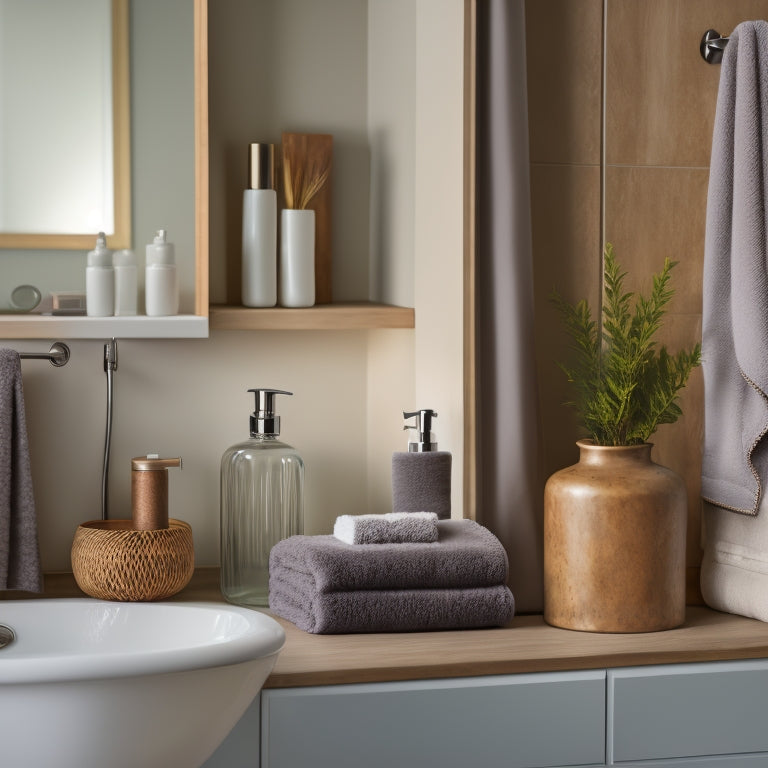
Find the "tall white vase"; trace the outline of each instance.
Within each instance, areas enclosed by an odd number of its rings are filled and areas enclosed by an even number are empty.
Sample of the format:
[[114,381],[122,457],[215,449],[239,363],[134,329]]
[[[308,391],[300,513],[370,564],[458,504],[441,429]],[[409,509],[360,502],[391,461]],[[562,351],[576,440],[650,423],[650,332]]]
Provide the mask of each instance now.
[[275,189],[248,189],[244,191],[243,210],[242,259],[242,304],[248,307],[273,307],[277,302],[277,201]]
[[280,304],[285,307],[306,307],[313,306],[315,302],[315,210],[283,209],[281,216],[280,297]]

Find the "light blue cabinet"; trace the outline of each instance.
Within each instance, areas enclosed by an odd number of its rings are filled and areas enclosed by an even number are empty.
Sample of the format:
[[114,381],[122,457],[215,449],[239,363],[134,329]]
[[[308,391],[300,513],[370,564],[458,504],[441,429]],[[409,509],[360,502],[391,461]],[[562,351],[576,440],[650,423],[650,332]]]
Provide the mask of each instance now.
[[[747,661],[642,667],[609,670],[607,679],[608,727],[607,757],[610,765],[648,760],[745,755],[739,765],[751,754],[760,753],[757,765],[768,766],[768,661]],[[712,763],[702,762],[702,765],[730,765],[719,758]]]
[[259,768],[260,736],[260,707],[261,699],[258,695],[222,744],[201,768]]
[[504,766],[511,768],[532,768],[573,765],[602,765],[604,761],[605,671],[464,678],[460,679],[266,690],[262,693],[261,768],[298,768],[326,766],[336,768],[454,768]]
[[574,672],[511,675],[385,683],[265,689],[204,768],[429,768],[486,768],[566,768],[570,766],[616,766],[638,768],[768,768],[768,660],[651,666]]

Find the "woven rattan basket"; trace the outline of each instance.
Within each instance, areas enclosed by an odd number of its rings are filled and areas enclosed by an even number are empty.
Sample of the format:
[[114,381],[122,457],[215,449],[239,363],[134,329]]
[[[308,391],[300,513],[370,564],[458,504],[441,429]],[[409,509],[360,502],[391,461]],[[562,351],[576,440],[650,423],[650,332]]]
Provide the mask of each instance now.
[[179,592],[190,581],[194,567],[194,553],[191,527],[185,522],[171,518],[168,529],[148,530],[133,530],[131,520],[88,521],[78,526],[73,542],[71,558],[74,577],[81,590],[92,597],[120,601],[151,601],[166,598]]

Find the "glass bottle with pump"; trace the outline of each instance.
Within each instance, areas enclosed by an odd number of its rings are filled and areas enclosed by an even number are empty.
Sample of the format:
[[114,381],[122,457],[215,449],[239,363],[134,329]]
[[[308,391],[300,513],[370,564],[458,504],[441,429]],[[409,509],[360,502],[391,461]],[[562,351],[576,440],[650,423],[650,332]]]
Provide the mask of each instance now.
[[304,464],[296,450],[278,439],[280,432],[280,418],[275,412],[275,396],[279,394],[292,395],[280,389],[248,389],[256,395],[256,411],[250,416],[250,439],[226,449],[221,461],[221,590],[226,600],[240,605],[267,606],[269,591],[269,556],[272,546],[284,538],[303,533],[303,498]]

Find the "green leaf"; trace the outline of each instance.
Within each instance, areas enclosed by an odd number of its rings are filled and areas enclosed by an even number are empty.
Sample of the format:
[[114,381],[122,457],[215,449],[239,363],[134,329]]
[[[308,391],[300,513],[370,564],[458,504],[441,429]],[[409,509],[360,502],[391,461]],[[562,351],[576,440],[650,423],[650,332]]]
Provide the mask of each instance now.
[[667,306],[675,294],[670,284],[671,272],[677,263],[666,257],[661,272],[652,276],[652,288],[648,297],[624,290],[625,273],[619,266],[611,244],[606,244],[604,255],[604,294],[599,327],[586,300],[570,305],[555,291],[550,299],[560,314],[570,340],[569,349],[573,360],[560,366],[576,392],[573,403],[584,427],[598,445],[625,445],[646,442],[660,424],[675,422],[681,415],[678,398],[693,369],[700,364],[700,344],[671,356],[664,347],[658,347],[655,337],[662,325]]

